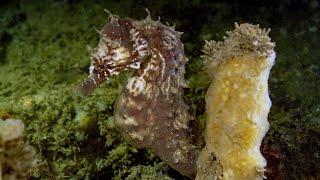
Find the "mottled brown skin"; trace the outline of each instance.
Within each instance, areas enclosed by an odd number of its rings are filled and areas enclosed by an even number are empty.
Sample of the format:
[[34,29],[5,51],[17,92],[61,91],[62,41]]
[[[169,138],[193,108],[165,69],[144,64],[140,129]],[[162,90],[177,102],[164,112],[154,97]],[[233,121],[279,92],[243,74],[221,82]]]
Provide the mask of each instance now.
[[90,68],[91,74],[88,79],[79,88],[83,94],[87,94],[110,75],[117,74],[122,71],[131,68],[138,69],[128,81],[128,83],[118,98],[115,107],[115,123],[129,143],[140,148],[153,148],[161,159],[185,176],[194,177],[196,166],[196,162],[200,148],[194,145],[194,135],[192,129],[195,127],[189,127],[191,121],[194,121],[188,111],[188,107],[184,102],[182,96],[185,85],[184,76],[187,59],[184,54],[183,45],[180,40],[180,33],[175,31],[174,28],[166,26],[157,21],[153,21],[150,17],[140,21],[135,21],[131,19],[119,19],[111,16],[109,23],[105,26],[101,32],[101,40],[97,48],[91,50],[92,67]]

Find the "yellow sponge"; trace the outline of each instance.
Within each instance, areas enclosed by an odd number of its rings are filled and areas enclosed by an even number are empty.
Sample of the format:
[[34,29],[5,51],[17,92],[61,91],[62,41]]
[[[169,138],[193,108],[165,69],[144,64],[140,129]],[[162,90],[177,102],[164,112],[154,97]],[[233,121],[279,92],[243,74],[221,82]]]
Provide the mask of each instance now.
[[269,30],[260,29],[258,25],[244,24],[236,25],[235,31],[230,32],[223,42],[207,41],[203,51],[205,54],[203,57],[206,63],[206,69],[211,79],[211,84],[208,90],[206,98],[206,110],[207,118],[205,136],[206,146],[200,154],[197,164],[197,175],[196,179],[202,180],[221,179],[241,179],[245,180],[256,179],[262,179],[266,161],[260,152],[260,145],[269,127],[267,118],[271,103],[268,92],[268,77],[275,58],[274,45],[268,36]]

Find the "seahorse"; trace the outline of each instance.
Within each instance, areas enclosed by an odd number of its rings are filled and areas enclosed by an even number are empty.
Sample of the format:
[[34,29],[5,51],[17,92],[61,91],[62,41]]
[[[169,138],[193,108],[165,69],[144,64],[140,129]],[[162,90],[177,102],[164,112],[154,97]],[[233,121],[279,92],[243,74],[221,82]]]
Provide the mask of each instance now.
[[91,64],[89,77],[79,87],[80,92],[85,95],[90,93],[100,84],[111,76],[116,75],[125,70],[132,69],[136,70],[117,99],[115,105],[115,124],[120,130],[122,134],[129,143],[139,148],[152,148],[162,160],[185,176],[194,177],[196,168],[196,161],[200,152],[200,148],[196,145],[193,130],[195,128],[188,128],[194,120],[188,111],[188,106],[184,103],[183,96],[183,90],[186,86],[184,76],[187,59],[184,52],[184,47],[180,40],[181,33],[176,31],[173,27],[166,26],[159,21],[152,20],[150,14],[146,18],[140,21],[127,18],[119,18],[111,14],[107,23],[99,33],[101,37],[99,42],[96,48],[90,50],[90,54]]
[[260,151],[262,140],[269,128],[269,124],[267,118],[271,104],[268,92],[268,77],[275,60],[274,44],[268,35],[270,30],[262,29],[258,25],[246,24],[236,25],[235,30],[228,32],[223,42],[207,41],[203,49],[205,62],[205,66],[211,80],[211,84],[207,92],[206,99],[206,113],[207,117],[205,133],[205,141],[206,145],[200,153],[197,164],[197,174],[196,179],[201,180],[228,179],[235,180],[251,180],[264,178],[264,169],[266,166],[266,161]]

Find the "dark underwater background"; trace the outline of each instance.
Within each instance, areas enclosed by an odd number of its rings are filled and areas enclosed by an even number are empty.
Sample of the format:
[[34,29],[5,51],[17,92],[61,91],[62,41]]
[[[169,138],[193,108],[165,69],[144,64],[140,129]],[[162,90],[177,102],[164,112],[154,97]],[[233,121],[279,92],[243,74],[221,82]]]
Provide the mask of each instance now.
[[185,46],[185,53],[190,60],[186,67],[186,79],[190,87],[185,92],[186,102],[190,105],[192,114],[204,124],[205,118],[205,95],[209,82],[203,70],[203,60],[200,56],[204,40],[222,40],[228,30],[232,30],[235,22],[243,23],[247,22],[258,24],[262,27],[271,28],[270,36],[276,44],[276,63],[272,70],[269,81],[271,99],[273,103],[269,116],[271,127],[264,140],[264,145],[271,164],[275,164],[274,175],[268,179],[320,179],[320,2],[315,0],[278,0],[262,1],[257,0],[243,1],[179,0],[175,1],[136,0],[86,1],[76,0],[10,1],[0,0],[0,119],[13,118],[21,119],[25,125],[25,141],[37,149],[37,165],[30,175],[31,179],[187,179],[161,161],[151,149],[136,149],[123,140],[115,126],[113,116],[113,103],[132,72],[123,73],[102,84],[93,94],[87,97],[81,97],[75,90],[75,86],[87,76],[90,63],[87,45],[95,47],[100,37],[94,28],[101,29],[107,21],[108,15],[103,9],[107,9],[118,16],[139,19],[146,18],[145,8],[149,9],[154,20],[160,17],[163,23],[176,24],[176,30],[184,32],[181,39]]

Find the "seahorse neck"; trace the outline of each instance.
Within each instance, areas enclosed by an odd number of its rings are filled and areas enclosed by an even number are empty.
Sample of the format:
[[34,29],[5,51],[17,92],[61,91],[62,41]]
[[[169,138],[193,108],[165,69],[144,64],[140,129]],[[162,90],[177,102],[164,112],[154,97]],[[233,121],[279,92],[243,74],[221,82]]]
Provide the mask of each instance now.
[[[149,147],[153,148],[162,160],[186,176],[192,177],[195,170],[196,162],[199,153],[199,149],[193,142],[192,132],[189,127],[189,122],[193,119],[188,112],[188,106],[184,103],[182,94],[184,82],[184,66],[187,59],[184,54],[183,46],[175,31],[157,23],[150,24],[152,25],[160,25],[156,27],[144,25],[144,29],[137,28],[134,32],[140,32],[132,35],[136,43],[138,39],[147,44],[148,49],[142,55],[148,55],[141,62],[140,66],[129,80],[123,92],[119,95],[115,109],[115,122],[118,128],[120,128],[125,138],[138,148]],[[135,50],[139,51],[139,45]],[[145,35],[140,37],[139,33]]]

